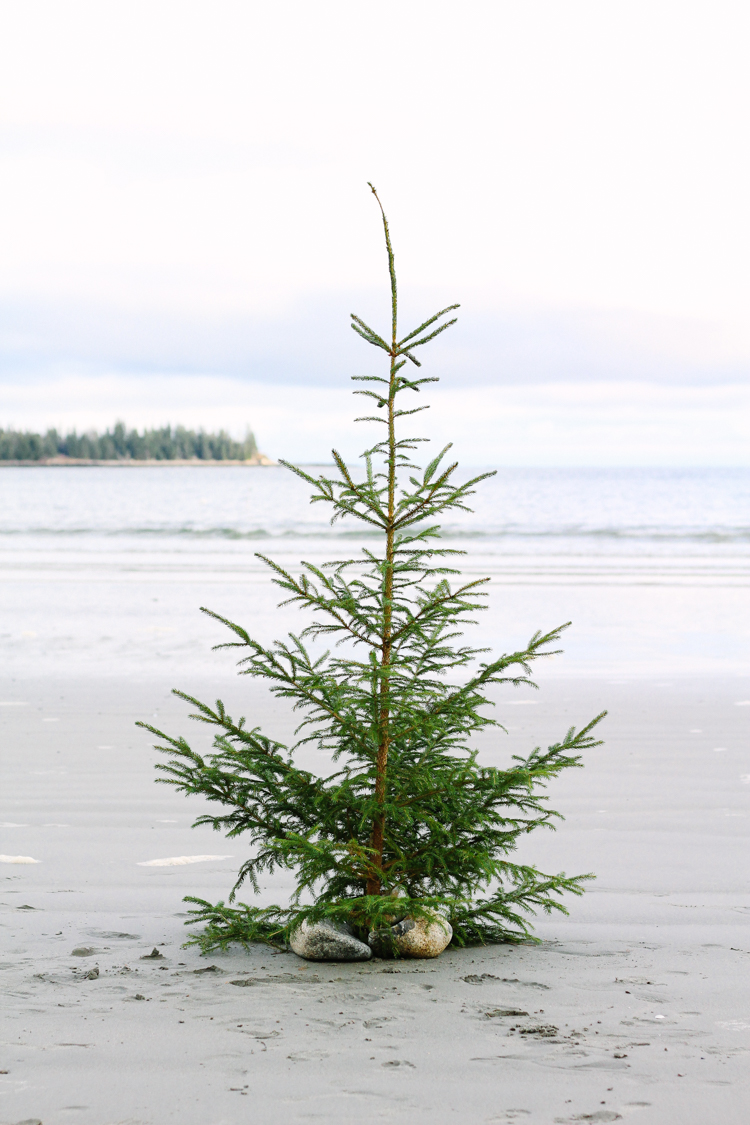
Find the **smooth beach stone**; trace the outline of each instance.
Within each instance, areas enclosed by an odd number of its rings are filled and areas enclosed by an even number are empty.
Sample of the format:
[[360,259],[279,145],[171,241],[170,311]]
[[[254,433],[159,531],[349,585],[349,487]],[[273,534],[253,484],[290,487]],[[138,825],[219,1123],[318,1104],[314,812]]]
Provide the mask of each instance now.
[[369,946],[355,937],[350,927],[343,923],[323,920],[315,923],[303,922],[290,938],[290,947],[295,954],[307,960],[320,961],[358,961],[367,960],[372,957],[372,951]]
[[416,919],[406,918],[386,930],[372,931],[368,937],[368,943],[376,956],[391,957],[396,953],[400,956],[414,958],[435,958],[449,945],[453,935],[452,926],[437,913],[433,913],[433,920],[429,918]]

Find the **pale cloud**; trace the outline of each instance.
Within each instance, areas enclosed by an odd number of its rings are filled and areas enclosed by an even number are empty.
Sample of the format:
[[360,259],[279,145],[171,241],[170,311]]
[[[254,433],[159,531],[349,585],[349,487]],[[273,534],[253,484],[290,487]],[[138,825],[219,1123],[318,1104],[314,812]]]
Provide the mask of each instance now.
[[[376,372],[379,357],[349,330],[349,311],[355,311],[385,333],[388,322],[387,290],[310,293],[271,308],[228,311],[209,307],[175,308],[147,302],[135,291],[129,304],[69,298],[0,299],[0,380],[56,374],[148,371],[221,374],[273,383],[343,386],[354,371]],[[750,372],[750,339],[720,323],[618,310],[555,309],[499,300],[493,305],[487,293],[472,289],[465,293],[446,287],[442,292],[408,287],[401,303],[401,326],[413,326],[454,297],[461,301],[457,324],[424,354],[425,370],[457,386],[605,380],[707,385],[749,381]]]
[[295,0],[267,6],[164,0],[105,6],[94,0],[31,0],[5,7],[0,69],[5,145],[5,284],[43,288],[54,281],[89,291],[128,292],[136,282],[178,298],[187,287],[211,299],[254,298],[330,284],[367,285],[380,278],[381,257],[364,180],[373,178],[386,196],[403,266],[412,283],[480,284],[541,301],[745,320],[748,301],[747,146],[750,86],[744,46],[750,20],[746,5],[728,2],[707,7],[656,0],[508,3],[381,0],[376,21],[368,8],[336,0],[317,5]]
[[[439,401],[452,403],[452,423],[472,453],[570,464],[598,456],[606,463],[736,463],[745,456],[732,388],[746,386],[750,372],[750,222],[748,218],[750,81],[744,50],[750,18],[745,4],[677,5],[671,0],[540,0],[532,5],[472,0],[458,7],[443,0],[380,1],[377,13],[344,0],[286,0],[274,5],[166,0],[103,5],[96,0],[32,0],[4,8],[0,61],[0,410],[5,420],[40,427],[50,418],[83,426],[166,419],[236,427],[235,400],[270,451],[320,457],[319,424],[350,417],[326,395],[370,363],[346,326],[347,312],[387,317],[385,263],[377,212],[364,181],[373,179],[384,195],[395,239],[405,321],[456,299],[463,303],[459,326],[434,349],[429,372],[444,379]],[[492,442],[490,429],[511,418],[503,443]]]
[[[716,387],[599,382],[431,389],[424,397],[431,410],[411,420],[411,431],[431,438],[434,447],[453,441],[455,456],[467,465],[658,465],[750,465],[750,387],[735,384]],[[252,427],[265,453],[294,461],[329,461],[333,445],[351,462],[378,437],[375,426],[351,423],[363,404],[339,387],[275,386],[222,377],[111,374],[103,377],[75,376],[23,386],[5,386],[3,423],[24,426],[102,429],[119,417],[138,427],[178,423],[210,429],[228,427],[237,437]]]

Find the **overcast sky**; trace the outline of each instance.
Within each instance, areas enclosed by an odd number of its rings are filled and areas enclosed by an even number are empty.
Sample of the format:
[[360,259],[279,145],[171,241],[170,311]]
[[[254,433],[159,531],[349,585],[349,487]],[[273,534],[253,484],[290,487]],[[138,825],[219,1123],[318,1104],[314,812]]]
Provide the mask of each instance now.
[[350,310],[383,327],[387,319],[387,277],[379,218],[365,181],[376,183],[388,211],[396,250],[404,326],[455,300],[462,303],[460,324],[424,354],[426,373],[441,376],[427,428],[474,464],[750,464],[750,67],[750,17],[746,3],[576,0],[305,2],[7,0],[0,4],[0,424],[28,427],[172,423],[254,429],[268,454],[308,460],[325,457],[334,442],[349,457],[361,447],[347,376],[375,371],[378,358],[347,327]]

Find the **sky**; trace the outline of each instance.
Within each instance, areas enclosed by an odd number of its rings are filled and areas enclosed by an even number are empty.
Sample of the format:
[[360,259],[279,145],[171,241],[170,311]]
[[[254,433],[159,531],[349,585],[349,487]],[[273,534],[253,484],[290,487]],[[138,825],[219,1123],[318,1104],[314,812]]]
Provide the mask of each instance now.
[[440,377],[416,426],[473,465],[750,465],[750,41],[750,12],[744,3],[647,0],[462,0],[380,0],[376,5],[341,1],[137,0],[0,0],[0,425],[32,429],[170,424],[253,431],[269,455],[308,461],[327,459],[332,444],[353,459],[366,441],[351,420],[358,412],[348,376],[378,373],[379,356],[350,331],[350,311],[384,329],[388,320],[388,276],[379,217],[367,180],[378,187],[392,226],[404,330],[447,304],[460,301],[459,323],[423,352],[424,374]]

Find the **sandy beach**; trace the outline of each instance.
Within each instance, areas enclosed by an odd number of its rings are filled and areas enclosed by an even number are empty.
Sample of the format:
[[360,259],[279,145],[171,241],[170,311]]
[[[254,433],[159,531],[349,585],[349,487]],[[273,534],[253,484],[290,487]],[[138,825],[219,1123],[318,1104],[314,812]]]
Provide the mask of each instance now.
[[[0,1125],[750,1125],[750,282],[748,271],[749,4],[605,3],[237,3],[5,1],[0,16],[0,726]],[[285,933],[283,942],[200,952],[215,933]],[[507,934],[528,902],[551,908]],[[460,947],[476,936],[506,936],[502,944]],[[341,951],[363,961],[304,960]]]
[[[556,833],[532,833],[521,856],[547,871],[597,874],[583,899],[569,898],[570,917],[537,918],[538,944],[448,951],[434,962],[316,965],[261,947],[202,957],[186,941],[184,895],[226,899],[244,855],[243,842],[191,827],[202,806],[154,783],[156,754],[138,718],[207,746],[209,732],[190,721],[172,686],[225,704],[285,742],[295,725],[287,710],[234,671],[232,653],[211,653],[225,631],[197,610],[203,604],[246,624],[266,642],[301,625],[296,609],[276,610],[278,598],[254,552],[259,549],[295,570],[301,555],[319,561],[360,546],[331,537],[301,488],[278,470],[118,474],[94,468],[79,472],[7,470],[1,526],[0,855],[38,861],[0,864],[1,947],[0,1124],[229,1125],[314,1121],[601,1122],[632,1119],[635,1125],[745,1125],[750,1068],[750,900],[748,875],[750,678],[747,672],[747,548],[743,478],[517,474],[494,482],[459,539],[467,575],[492,575],[490,605],[470,639],[503,652],[525,643],[535,627],[573,620],[563,655],[536,668],[540,691],[508,689],[498,695],[496,714],[509,733],[483,736],[483,760],[500,765],[608,709],[603,745],[550,789],[550,803],[567,817]],[[292,882],[280,877],[262,888],[261,902],[284,902]],[[300,763],[324,772],[328,761],[309,748]]]
[[[186,708],[169,694],[173,679],[68,678],[5,682],[2,704],[2,853],[39,862],[0,864],[3,1005],[0,1068],[0,1123],[230,1125],[241,1122],[449,1121],[552,1123],[629,1120],[640,1125],[740,1125],[746,1121],[750,1068],[750,895],[748,891],[748,730],[750,687],[747,678],[654,681],[542,680],[542,691],[505,692],[497,712],[510,734],[484,744],[486,759],[498,761],[609,706],[605,746],[591,753],[585,769],[555,784],[550,799],[567,817],[557,832],[530,836],[523,856],[547,870],[596,871],[597,879],[583,899],[569,899],[570,917],[538,918],[540,944],[449,950],[436,961],[317,965],[261,947],[201,957],[185,941],[183,894],[225,898],[243,853],[242,843],[189,827],[199,805],[153,783],[155,754],[134,721],[141,717],[187,733]],[[186,687],[236,703],[282,732],[288,720],[247,681],[193,679]],[[289,885],[280,879],[264,888],[265,901],[279,900]],[[219,857],[174,865],[151,865],[151,861],[196,856]]]

